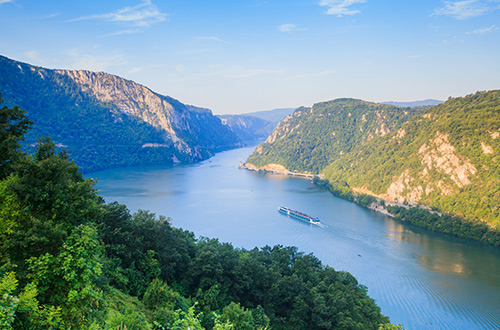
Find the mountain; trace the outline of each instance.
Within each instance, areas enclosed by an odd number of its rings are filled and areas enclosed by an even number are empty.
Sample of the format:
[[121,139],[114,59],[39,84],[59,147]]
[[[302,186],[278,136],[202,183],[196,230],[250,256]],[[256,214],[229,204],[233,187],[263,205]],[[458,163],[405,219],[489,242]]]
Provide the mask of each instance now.
[[394,201],[402,203],[427,205],[438,211],[456,215],[466,219],[479,219],[495,226],[500,226],[500,220],[500,90],[481,92],[463,97],[451,99],[444,103],[428,109],[425,113],[412,118],[398,129],[382,137],[368,141],[363,145],[359,145],[348,154],[332,162],[324,171],[327,179],[332,182],[339,181],[347,183],[353,190],[370,194],[388,201]]
[[386,102],[381,102],[384,104],[406,107],[419,107],[432,106],[437,105],[443,103],[443,101],[434,99],[427,99],[425,100],[409,102],[396,102],[392,101]]
[[225,125],[229,126],[232,131],[243,141],[247,144],[254,144],[267,138],[282,119],[293,112],[294,108],[283,108],[273,110],[253,112],[239,115],[220,115],[219,117]]
[[[301,108],[281,122],[266,141],[258,147],[246,162],[261,168],[266,165],[277,164],[296,172],[322,173],[330,188],[339,195],[369,207],[375,207],[376,198],[389,203],[380,203],[381,207],[392,206],[403,207],[396,212],[425,208],[435,211],[431,216],[419,214],[412,223],[417,223],[426,217],[424,227],[468,238],[473,236],[477,239],[500,244],[499,236],[493,239],[489,230],[500,226],[500,138],[500,89],[452,99],[421,112],[422,108],[403,108],[349,99],[341,99],[315,105],[311,108]],[[443,225],[440,213],[456,217]]]
[[253,144],[257,141],[261,141],[267,138],[272,131],[275,127],[277,123],[272,123],[266,120],[256,117],[241,115],[221,115],[217,117],[219,117],[224,125],[227,125],[244,143],[249,144]]
[[72,158],[85,172],[104,168],[145,164],[168,164],[180,162],[193,162],[206,159],[218,151],[242,146],[238,137],[209,110],[184,104],[170,97],[158,94],[145,87],[134,82],[111,74],[79,70],[55,70],[38,67],[16,61],[0,56],[0,92],[7,106],[18,105],[27,111],[29,119],[34,121],[33,129],[26,137],[26,145],[35,145],[38,136],[49,135],[59,145],[67,148]]
[[277,109],[263,111],[260,111],[248,113],[243,114],[243,116],[247,116],[256,117],[267,121],[273,123],[277,124],[287,116],[291,114],[296,109],[294,108],[281,108]]
[[260,167],[269,164],[280,164],[290,171],[299,172],[319,173],[328,165],[338,158],[346,154],[357,144],[362,144],[378,136],[386,135],[414,115],[420,113],[418,109],[406,108],[374,103],[353,99],[339,99],[331,101],[315,104],[310,108],[301,107],[278,124],[276,128],[263,144],[259,145],[252,155],[248,158],[247,163]]

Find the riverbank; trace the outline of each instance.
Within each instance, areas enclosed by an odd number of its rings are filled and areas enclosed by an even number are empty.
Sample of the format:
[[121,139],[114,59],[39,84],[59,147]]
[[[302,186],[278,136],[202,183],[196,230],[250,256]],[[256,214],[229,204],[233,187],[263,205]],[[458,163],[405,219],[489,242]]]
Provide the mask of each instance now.
[[470,240],[474,240],[483,242],[500,248],[500,232],[486,223],[479,220],[469,220],[456,216],[448,214],[444,214],[434,211],[423,205],[414,204],[408,205],[384,200],[371,195],[355,191],[347,185],[341,185],[338,183],[332,183],[328,180],[316,178],[312,183],[327,187],[332,194],[336,196],[353,202],[361,206],[386,215],[403,222],[412,224],[438,233],[442,233]]
[[292,172],[288,170],[283,166],[279,164],[270,164],[260,167],[258,167],[250,163],[240,162],[238,169],[244,169],[250,171],[268,174],[279,175],[283,175],[297,177],[304,178],[312,180],[315,178],[323,179],[323,176],[321,174],[317,175],[317,174],[306,173],[296,172]]

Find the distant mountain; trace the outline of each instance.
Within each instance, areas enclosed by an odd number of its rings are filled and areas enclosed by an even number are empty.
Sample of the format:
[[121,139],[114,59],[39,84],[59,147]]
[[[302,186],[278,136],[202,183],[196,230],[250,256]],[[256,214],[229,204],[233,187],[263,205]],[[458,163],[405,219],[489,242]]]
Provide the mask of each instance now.
[[300,108],[280,122],[276,128],[264,143],[258,146],[247,162],[260,167],[271,163],[279,164],[292,171],[318,173],[335,160],[349,152],[355,146],[366,142],[378,136],[384,136],[417,113],[421,113],[419,109],[404,108],[352,99],[338,99],[333,101],[315,104],[310,108],[304,107]]
[[59,70],[46,69],[19,62],[0,56],[0,92],[7,106],[17,105],[26,110],[29,118],[34,121],[33,130],[26,135],[26,145],[33,145],[36,141],[37,136],[50,135],[57,144],[67,148],[71,156],[83,171],[90,171],[104,168],[145,164],[165,164],[181,162],[192,162],[206,159],[217,151],[242,146],[240,139],[209,110],[184,104],[170,97],[158,94],[132,81],[102,72]]
[[254,144],[265,140],[282,119],[293,112],[294,108],[284,108],[272,110],[254,112],[238,115],[222,115],[218,116],[225,125],[229,126],[234,133],[246,144]]
[[279,108],[281,109],[276,109],[264,111],[260,111],[242,114],[244,116],[248,116],[260,118],[276,125],[287,116],[292,113],[294,112],[295,108]]
[[397,102],[391,101],[387,102],[383,102],[381,103],[386,104],[404,107],[419,107],[432,106],[440,104],[444,102],[444,101],[432,99],[427,99],[425,100],[409,102]]
[[217,117],[219,117],[224,125],[226,125],[246,144],[255,144],[262,141],[266,139],[273,130],[277,123],[272,123],[266,120],[256,117],[241,115],[221,115]]

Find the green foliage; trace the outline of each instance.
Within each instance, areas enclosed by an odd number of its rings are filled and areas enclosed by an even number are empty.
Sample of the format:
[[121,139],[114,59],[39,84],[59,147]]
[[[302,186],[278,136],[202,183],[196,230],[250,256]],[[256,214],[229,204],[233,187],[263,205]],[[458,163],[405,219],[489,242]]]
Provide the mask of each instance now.
[[35,156],[23,159],[16,165],[17,171],[16,176],[10,176],[1,186],[4,190],[4,194],[0,199],[2,212],[0,212],[0,228],[4,228],[3,241],[0,247],[5,255],[10,255],[10,261],[18,266],[18,274],[23,276],[27,273],[26,260],[46,254],[57,255],[61,247],[75,226],[95,221],[100,217],[102,199],[96,195],[93,181],[89,179],[85,180],[78,171],[78,167],[73,163],[69,161],[65,153],[56,154],[53,142],[48,139],[41,139]]
[[256,325],[251,311],[243,307],[241,307],[239,303],[230,302],[232,303],[224,308],[220,320],[226,324],[232,324],[234,330],[251,330],[258,329],[258,326]]
[[236,249],[230,244],[207,238],[195,239],[193,233],[173,228],[168,218],[141,210],[132,215],[126,207],[117,203],[105,204],[95,191],[93,181],[85,180],[65,152],[57,153],[55,145],[50,139],[41,139],[33,156],[22,157],[13,164],[15,172],[0,181],[0,320],[2,329],[112,330],[117,329],[309,329],[373,329],[388,322],[363,287],[349,274],[324,267],[316,257],[298,252],[297,248],[277,246],[250,250]]
[[442,215],[430,212],[417,207],[408,208],[395,206],[388,206],[387,208],[390,213],[395,215],[396,219],[416,225],[436,232],[444,233],[463,238],[481,241],[496,246],[500,246],[500,231],[490,227],[488,224],[480,221],[470,221],[444,214]]
[[[416,203],[429,206],[434,210],[451,216],[440,217],[436,222],[431,215],[405,215],[406,220],[433,230],[471,239],[478,239],[496,245],[500,231],[500,160],[499,156],[500,144],[500,90],[480,92],[460,98],[452,98],[438,106],[409,109],[376,104],[355,100],[343,99],[317,104],[310,108],[300,108],[290,117],[282,121],[271,136],[274,142],[261,144],[246,161],[259,166],[271,163],[280,163],[290,170],[325,174],[325,180],[316,179],[316,183],[327,186],[335,195],[368,207],[377,200],[372,195],[409,204]],[[370,194],[361,194],[354,191],[364,191]]]
[[[22,157],[22,153],[19,152],[20,146],[19,142],[23,139],[24,135],[32,125],[32,122],[26,118],[26,113],[17,106],[10,108],[3,106],[0,110],[0,179],[7,177],[13,170],[12,165]],[[0,107],[3,102],[1,92],[0,95]]]
[[57,329],[62,328],[63,322],[61,315],[61,309],[50,306],[44,306],[40,307],[37,298],[37,292],[36,285],[32,283],[28,285],[16,295],[15,293],[18,286],[18,282],[14,272],[7,272],[0,280],[0,329],[4,330],[23,329]]
[[123,329],[132,330],[149,330],[153,329],[153,324],[146,315],[147,310],[141,302],[135,297],[130,296],[112,287],[107,287],[105,291],[103,307],[99,315],[96,320],[97,325],[102,324],[102,329],[109,330]]
[[[32,152],[38,136],[50,136],[60,146],[66,147],[71,157],[80,167],[82,171],[87,172],[108,168],[148,164],[173,164],[174,159],[184,162],[191,162],[206,159],[216,151],[238,147],[240,143],[239,138],[209,111],[189,106],[167,96],[157,95],[159,102],[170,104],[177,120],[184,118],[189,122],[173,126],[173,131],[188,145],[176,147],[170,137],[170,133],[145,122],[138,116],[131,116],[124,113],[115,99],[108,102],[99,101],[87,86],[81,85],[70,77],[57,71],[33,66],[0,56],[0,89],[8,105],[16,104],[27,110],[28,118],[34,122],[33,131],[27,133],[25,147]],[[125,84],[130,83],[118,77],[113,77],[112,82]],[[132,99],[139,109],[145,101]],[[162,147],[142,147],[146,144],[156,144]],[[4,155],[3,142],[0,146],[0,157]],[[103,88],[112,81],[105,80],[101,83]],[[17,142],[13,139],[9,144],[11,149]],[[100,79],[107,74],[96,75],[94,79]],[[2,170],[3,159],[0,158],[0,175]],[[184,152],[191,147],[192,153]],[[4,120],[0,116],[0,126]],[[155,116],[150,113],[144,116]],[[0,141],[4,141],[1,135]]]
[[186,305],[185,300],[179,293],[174,291],[165,283],[159,279],[154,279],[149,286],[144,294],[143,303],[148,312],[149,316],[148,318],[156,324],[160,324],[166,326],[175,322],[177,315],[175,311],[183,310]]
[[497,152],[500,148],[500,106],[499,108],[500,90],[485,92],[480,92],[461,98],[450,99],[445,103],[432,107],[423,115],[415,117],[403,125],[401,129],[353,148],[352,152],[331,163],[324,172],[329,181],[345,181],[352,187],[363,187],[377,194],[385,194],[392,183],[396,181],[405,173],[405,186],[401,194],[403,199],[409,199],[410,194],[421,189],[421,195],[418,202],[429,206],[438,211],[460,217],[475,222],[482,220],[496,227],[500,226],[500,216],[498,200],[500,200],[500,159]]
[[402,324],[396,325],[389,323],[385,323],[387,324],[380,325],[378,330],[404,330],[403,326]]
[[101,262],[102,249],[98,237],[96,228],[86,225],[80,225],[72,231],[57,255],[47,253],[37,257],[31,257],[28,261],[30,273],[27,278],[38,287],[40,299],[43,303],[62,307],[62,317],[66,324],[70,324],[76,328],[84,328],[98,307],[101,299],[101,290],[93,283],[101,274],[102,267]]
[[325,167],[348,152],[358,144],[365,143],[374,137],[382,135],[397,127],[422,110],[374,103],[351,99],[338,99],[333,101],[315,104],[312,108],[300,108],[280,123],[270,137],[275,137],[274,141],[261,144],[247,160],[247,162],[258,166],[274,163],[281,164],[291,171],[302,172],[320,173]]

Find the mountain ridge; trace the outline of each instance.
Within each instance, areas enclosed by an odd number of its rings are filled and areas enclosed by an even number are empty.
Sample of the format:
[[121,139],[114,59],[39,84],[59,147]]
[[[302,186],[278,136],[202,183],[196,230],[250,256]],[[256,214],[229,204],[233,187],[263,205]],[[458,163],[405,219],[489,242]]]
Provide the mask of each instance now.
[[315,104],[311,107],[301,107],[281,121],[264,143],[258,146],[247,162],[259,167],[271,163],[279,164],[293,172],[304,172],[317,174],[332,161],[350,151],[353,145],[362,141],[368,140],[380,135],[385,135],[409,117],[423,110],[412,108],[405,108],[348,98],[342,98],[334,100]]
[[[449,214],[468,221],[481,221],[493,227],[500,227],[500,216],[498,200],[500,200],[500,170],[498,154],[500,147],[500,90],[479,92],[458,98],[451,98],[446,102],[426,109],[414,108],[416,112],[404,118],[390,129],[381,131],[381,123],[376,121],[358,137],[348,132],[364,129],[359,126],[360,115],[355,116],[355,107],[362,103],[343,104],[347,99],[340,99],[330,104],[329,116],[318,117],[310,108],[300,109],[281,122],[265,143],[258,146],[247,162],[261,167],[267,164],[281,164],[288,170],[323,174],[332,190],[354,201],[365,195],[400,204],[429,208],[441,214]],[[318,158],[316,147],[326,145],[324,159]],[[360,203],[367,207],[378,202],[373,198],[368,198]],[[333,136],[334,128],[340,129],[341,136]],[[372,134],[377,125],[379,134]],[[468,233],[460,232],[461,237],[467,237]],[[312,134],[305,133],[304,126]],[[439,227],[432,230],[440,231]]]
[[[71,155],[84,171],[119,166],[146,164],[171,164],[179,162],[193,162],[209,158],[214,152],[242,146],[241,142],[210,110],[184,104],[173,98],[156,93],[144,86],[123,78],[103,72],[94,72],[86,70],[70,70],[48,69],[16,61],[0,56],[0,91],[6,104],[16,104],[27,110],[29,118],[35,122],[33,129],[26,137],[27,145],[36,143],[36,136],[51,135],[56,142],[68,146]],[[99,121],[102,125],[97,125],[95,121]]]

